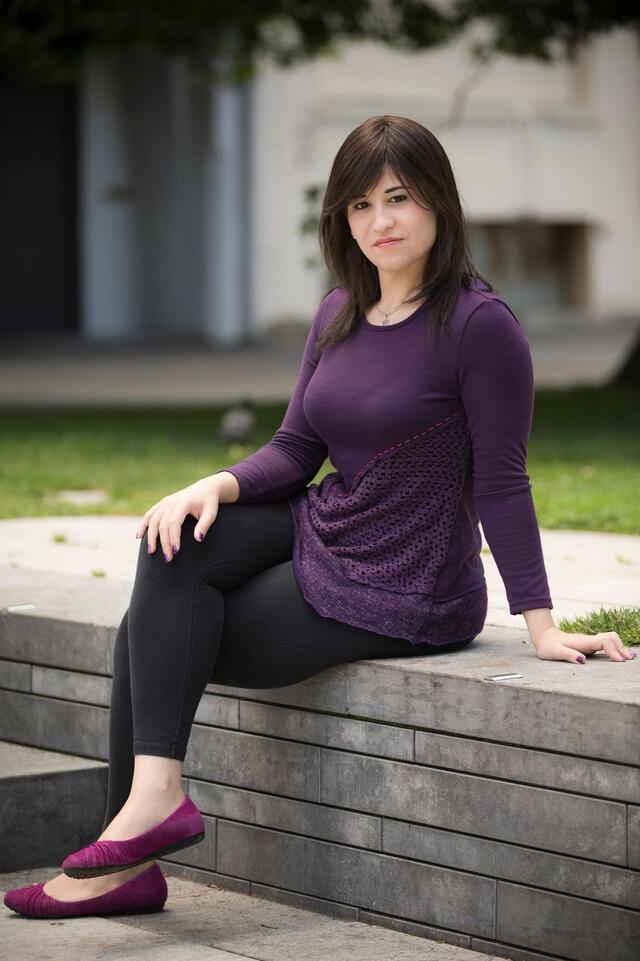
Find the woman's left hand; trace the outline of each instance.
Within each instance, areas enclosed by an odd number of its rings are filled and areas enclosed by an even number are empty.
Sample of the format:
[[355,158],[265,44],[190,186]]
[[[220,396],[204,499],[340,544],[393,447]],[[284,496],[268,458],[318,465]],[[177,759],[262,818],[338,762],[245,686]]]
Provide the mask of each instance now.
[[617,632],[600,632],[596,634],[587,634],[575,632],[565,632],[554,626],[544,629],[533,643],[538,657],[553,660],[564,660],[576,663],[585,663],[586,657],[602,650],[611,660],[618,661],[629,660],[637,657],[637,652],[624,645]]

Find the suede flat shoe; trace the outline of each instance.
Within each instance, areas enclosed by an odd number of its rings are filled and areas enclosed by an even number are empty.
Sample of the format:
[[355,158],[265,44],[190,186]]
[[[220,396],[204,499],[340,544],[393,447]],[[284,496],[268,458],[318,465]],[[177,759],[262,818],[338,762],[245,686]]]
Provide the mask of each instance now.
[[205,824],[199,810],[186,795],[179,806],[159,824],[130,839],[97,841],[67,856],[61,866],[67,876],[77,878],[94,877],[117,872],[195,844],[203,840],[205,835]]
[[158,864],[154,865],[105,894],[90,898],[76,901],[68,901],[60,900],[48,894],[43,890],[45,882],[39,882],[20,888],[7,891],[4,897],[4,904],[12,910],[22,915],[34,918],[63,918],[90,915],[148,913],[162,910],[168,894],[166,880]]

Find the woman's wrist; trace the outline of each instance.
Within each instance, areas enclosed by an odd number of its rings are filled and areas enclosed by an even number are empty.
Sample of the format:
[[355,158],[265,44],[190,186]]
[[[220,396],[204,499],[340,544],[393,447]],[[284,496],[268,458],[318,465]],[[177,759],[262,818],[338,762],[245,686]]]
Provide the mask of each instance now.
[[522,612],[528,628],[533,645],[535,646],[539,638],[547,629],[557,627],[554,621],[549,608],[538,608],[527,610]]
[[238,500],[240,491],[238,481],[234,474],[226,470],[222,470],[210,476],[208,479],[215,480],[219,496],[219,503],[233,503]]

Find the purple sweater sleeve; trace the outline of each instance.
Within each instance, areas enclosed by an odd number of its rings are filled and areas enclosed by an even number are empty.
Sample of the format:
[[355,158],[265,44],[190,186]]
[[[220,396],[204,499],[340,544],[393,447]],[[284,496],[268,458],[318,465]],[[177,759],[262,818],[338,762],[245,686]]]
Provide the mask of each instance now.
[[507,307],[493,300],[480,305],[468,318],[460,343],[457,366],[460,392],[470,428],[473,452],[473,493],[482,527],[505,586],[510,612],[515,615],[532,608],[552,608],[539,531],[526,464],[528,442],[533,416],[534,392],[534,376],[529,344],[522,327]]
[[271,440],[252,454],[230,467],[220,468],[233,474],[238,482],[240,491],[237,503],[254,503],[284,499],[300,491],[313,479],[328,455],[328,449],[323,439],[316,433],[307,420],[303,408],[303,400],[305,389],[317,366],[317,360],[314,356],[314,344],[321,331],[321,326],[330,292],[321,302],[307,337],[297,380],[284,419]]

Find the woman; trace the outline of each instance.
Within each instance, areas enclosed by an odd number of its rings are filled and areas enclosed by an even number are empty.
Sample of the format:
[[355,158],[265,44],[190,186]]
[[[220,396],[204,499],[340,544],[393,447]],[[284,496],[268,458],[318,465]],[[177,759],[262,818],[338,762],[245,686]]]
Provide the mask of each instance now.
[[[449,160],[437,139],[419,123],[402,117],[384,116],[369,118],[348,136],[336,155],[325,194],[320,224],[320,243],[327,265],[339,283],[321,301],[307,340],[299,374],[284,420],[270,442],[251,456],[157,502],[145,513],[136,535],[142,538],[133,592],[116,637],[110,719],[109,794],[102,834],[97,842],[66,858],[62,875],[6,894],[5,905],[35,917],[162,909],[168,890],[155,858],[203,839],[204,821],[181,787],[182,766],[197,705],[208,682],[251,688],[271,688],[293,684],[337,664],[367,658],[420,656],[467,647],[483,629],[487,608],[479,519],[504,581],[511,614],[523,613],[538,657],[578,663],[601,649],[614,661],[634,657],[614,631],[592,635],[561,632],[555,625],[525,458],[533,410],[533,375],[528,342],[516,317],[472,264],[460,202]],[[337,470],[308,486],[329,454]]]

